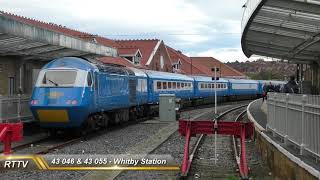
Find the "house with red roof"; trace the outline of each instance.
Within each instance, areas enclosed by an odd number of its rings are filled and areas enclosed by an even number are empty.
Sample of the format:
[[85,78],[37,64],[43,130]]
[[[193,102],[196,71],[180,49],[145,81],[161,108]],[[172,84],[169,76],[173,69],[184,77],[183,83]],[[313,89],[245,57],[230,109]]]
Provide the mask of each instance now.
[[168,46],[167,47],[172,63],[174,73],[175,72],[184,74],[199,75],[208,75],[213,72],[208,70],[205,66],[192,64],[192,62],[191,58],[185,55],[180,51],[174,49]]
[[246,78],[246,75],[238,71],[227,65],[212,57],[189,57],[185,55],[180,51],[178,51],[168,46],[167,47],[173,66],[175,72],[186,74],[195,75],[213,76],[212,68],[216,67],[220,68],[220,72],[218,74],[219,77],[230,78]]
[[154,70],[159,71],[172,72],[172,67],[171,60],[165,45],[163,41],[158,39],[140,39],[136,40],[116,40],[116,47],[118,50],[118,55],[126,60],[131,63],[141,68]]
[[243,79],[248,77],[244,74],[229,66],[216,59],[212,57],[190,57],[190,58],[195,66],[205,66],[208,70],[212,71],[210,70],[215,67],[219,68],[219,72],[218,73],[219,77],[230,78]]

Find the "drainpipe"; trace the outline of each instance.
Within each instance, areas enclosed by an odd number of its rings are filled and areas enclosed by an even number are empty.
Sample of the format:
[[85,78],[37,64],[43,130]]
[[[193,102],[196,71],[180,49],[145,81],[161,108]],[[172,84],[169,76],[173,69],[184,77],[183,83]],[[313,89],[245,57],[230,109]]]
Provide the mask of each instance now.
[[25,62],[21,62],[19,65],[19,85],[18,94],[23,94],[24,91],[23,90],[24,85],[23,82],[24,66]]

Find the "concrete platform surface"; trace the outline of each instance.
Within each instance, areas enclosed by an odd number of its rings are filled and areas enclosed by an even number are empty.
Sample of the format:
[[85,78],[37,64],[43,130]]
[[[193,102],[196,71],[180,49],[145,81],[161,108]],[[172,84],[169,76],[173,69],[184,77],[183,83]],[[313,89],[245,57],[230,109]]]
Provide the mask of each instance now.
[[[255,120],[262,128],[266,129],[267,121],[266,109],[265,104],[262,100],[263,99],[259,99],[255,101],[250,105],[249,110],[251,114]],[[262,109],[263,107],[263,111]]]
[[[258,129],[258,132],[256,131],[261,141],[258,142],[258,145],[264,154],[267,158],[266,159],[270,165],[276,169],[274,173],[279,175],[280,177],[292,179],[301,179],[320,179],[320,162],[315,158],[307,154],[301,155],[299,153],[299,149],[291,144],[284,144],[283,139],[278,136],[274,136],[274,134],[266,129],[267,121],[267,107],[266,103],[261,100],[263,99],[259,99],[252,102],[249,106],[247,110],[249,119],[255,124],[256,130]],[[304,172],[309,172],[310,174],[308,175]]]

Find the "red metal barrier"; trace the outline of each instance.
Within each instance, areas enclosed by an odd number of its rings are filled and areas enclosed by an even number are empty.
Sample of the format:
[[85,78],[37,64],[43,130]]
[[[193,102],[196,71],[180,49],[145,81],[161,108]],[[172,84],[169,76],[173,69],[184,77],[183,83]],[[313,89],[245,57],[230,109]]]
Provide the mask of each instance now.
[[3,142],[4,145],[3,152],[6,156],[7,155],[11,153],[11,143],[13,142],[22,140],[23,134],[23,125],[20,121],[20,123],[0,123],[0,141]]
[[[241,122],[237,122],[217,121],[217,129],[216,127],[217,134],[228,135],[233,135],[238,138],[240,138],[241,145],[240,166],[240,172],[242,177],[248,177],[248,167],[246,155],[245,139],[253,136],[254,127],[252,122],[246,122],[248,123]],[[189,161],[189,150],[190,138],[198,134],[215,134],[215,129],[214,127],[215,121],[209,120],[204,121],[200,121],[180,120],[179,123],[179,133],[183,136],[185,136],[184,156],[182,166],[182,175],[186,174],[191,164],[191,161]]]

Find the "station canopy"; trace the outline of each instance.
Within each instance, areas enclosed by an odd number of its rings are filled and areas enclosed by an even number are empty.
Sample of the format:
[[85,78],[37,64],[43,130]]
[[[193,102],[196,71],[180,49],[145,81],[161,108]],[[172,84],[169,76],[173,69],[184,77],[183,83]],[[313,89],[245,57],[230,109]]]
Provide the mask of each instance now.
[[243,51],[247,57],[249,57],[254,54],[285,60],[295,63],[305,63],[307,64],[313,61],[320,62],[320,0],[248,0],[244,6],[245,10],[243,15],[242,24],[242,37],[241,42]]
[[60,57],[69,56],[97,57],[104,56],[117,56],[117,50],[111,47],[106,46],[93,42],[82,39],[77,37],[71,36],[61,33],[38,27],[19,21],[9,17],[4,13],[0,12],[0,56],[17,56],[23,59],[49,60]]

